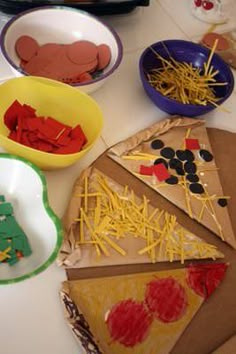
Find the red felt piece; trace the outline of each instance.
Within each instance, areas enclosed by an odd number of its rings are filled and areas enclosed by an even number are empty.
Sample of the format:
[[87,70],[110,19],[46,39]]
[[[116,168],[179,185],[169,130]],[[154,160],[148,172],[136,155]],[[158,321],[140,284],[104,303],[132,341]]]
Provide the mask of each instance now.
[[21,115],[18,116],[18,120],[17,131],[16,129],[17,133],[17,141],[20,142],[21,142],[21,138],[23,130],[23,123],[24,117]]
[[188,267],[187,280],[188,285],[192,289],[199,295],[206,299],[210,296],[219,285],[222,281],[225,275],[226,271],[229,265],[225,263],[215,263],[213,264],[201,264],[191,265]]
[[71,128],[66,125],[50,117],[47,117],[45,120],[45,125],[46,125],[51,129],[53,129],[54,133],[54,137],[52,138],[56,139],[60,133],[61,133],[67,128]]
[[12,104],[6,111],[4,115],[4,122],[7,127],[11,130],[15,130],[18,123],[18,117],[21,116],[25,118],[31,117],[35,115],[35,113],[33,109],[29,109],[29,106],[27,105],[21,105],[16,99]]
[[45,152],[52,152],[54,148],[52,144],[48,142],[42,140],[38,140],[38,149]]
[[28,118],[24,118],[22,121],[22,130],[27,130],[28,132],[29,129]]
[[199,150],[200,148],[199,140],[197,139],[192,139],[186,138],[185,141],[185,148],[189,150]]
[[36,132],[28,132],[27,135],[28,139],[30,142],[32,144],[38,141],[38,137]]
[[159,163],[161,164],[153,165],[153,171],[157,178],[160,182],[165,180],[170,177],[170,175],[167,169],[163,163]]
[[132,299],[128,299],[120,302],[114,305],[109,313],[106,323],[111,337],[113,341],[117,341],[123,345],[127,347],[133,347],[140,343],[144,341],[148,335],[153,318],[150,314],[145,307],[144,303],[135,301]]
[[147,175],[149,176],[153,175],[153,166],[150,166],[140,165],[139,173],[143,175]]
[[18,115],[22,108],[22,106],[16,99],[12,104],[6,111],[4,115],[4,122],[7,127],[11,130],[13,130],[16,128],[17,124]]
[[150,311],[154,316],[156,318],[166,323],[173,322],[179,320],[185,313],[188,305],[186,292],[184,288],[178,281],[171,277],[167,277],[169,278],[156,279],[147,284],[145,296],[145,301]]
[[36,109],[32,108],[30,105],[24,104],[23,105],[23,109],[24,107],[25,111],[27,111],[29,115],[27,116],[32,117],[36,117]]
[[36,149],[47,152],[51,152],[61,154],[69,154],[79,152],[87,141],[87,139],[80,125],[78,125],[74,128],[64,124],[50,117],[36,117],[36,110],[27,104],[21,105],[17,100],[6,110],[4,117],[4,122],[10,130],[8,137],[13,140]]
[[42,117],[38,117],[34,118],[28,118],[27,121],[28,130],[31,131],[40,131],[41,128],[44,122],[44,118]]
[[43,136],[49,139],[56,139],[54,138],[58,135],[58,131],[55,137],[55,132],[53,128],[53,127],[50,126],[45,123],[40,126],[39,131]]
[[23,131],[21,136],[21,140],[20,142],[25,145],[31,147],[31,144],[28,138],[28,133],[25,131]]
[[12,141],[13,140],[17,142],[17,132],[14,130],[10,132],[8,136],[8,139],[9,137]]
[[56,141],[57,141],[58,145],[65,146],[69,144],[71,140],[70,134],[72,130],[72,128],[68,127],[66,128],[65,128],[61,135],[58,137]]
[[69,154],[78,152],[82,149],[83,143],[83,141],[79,139],[75,139],[77,140],[71,140],[69,144],[66,146],[61,147],[55,150],[54,149],[54,153],[59,154]]
[[87,143],[87,139],[80,125],[77,125],[77,126],[73,128],[70,134],[70,137],[73,139],[81,139],[83,141],[83,145]]

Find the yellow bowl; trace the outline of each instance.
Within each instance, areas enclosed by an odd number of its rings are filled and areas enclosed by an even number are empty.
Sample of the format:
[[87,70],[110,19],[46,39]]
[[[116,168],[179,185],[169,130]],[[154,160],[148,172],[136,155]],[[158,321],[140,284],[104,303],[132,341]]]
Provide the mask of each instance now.
[[[87,153],[100,135],[103,123],[103,115],[97,103],[92,98],[76,89],[56,81],[37,77],[27,77],[13,78],[0,86],[0,95],[1,99],[0,104],[0,145],[7,151],[11,153],[25,158],[34,163],[40,168],[48,170],[63,168],[73,164]],[[8,138],[9,130],[5,125],[3,120],[4,114],[7,109],[16,99],[21,103],[27,104],[36,109],[37,116],[50,116],[59,121],[72,127],[80,124],[85,133],[88,141],[84,148],[80,152],[71,154],[56,154],[43,152],[23,145]]]

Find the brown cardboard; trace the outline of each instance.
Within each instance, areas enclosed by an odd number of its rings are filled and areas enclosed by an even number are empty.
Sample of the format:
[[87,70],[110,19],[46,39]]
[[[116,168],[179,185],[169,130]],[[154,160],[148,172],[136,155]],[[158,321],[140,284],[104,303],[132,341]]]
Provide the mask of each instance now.
[[[210,208],[204,211],[200,220],[199,216],[202,210],[203,202],[198,199],[196,195],[188,192],[188,188],[184,189],[179,183],[175,186],[171,185],[167,185],[160,182],[154,177],[146,176],[139,173],[140,169],[140,164],[148,165],[150,160],[130,160],[131,155],[140,153],[151,154],[151,162],[152,161],[160,155],[160,150],[153,150],[149,142],[157,138],[162,140],[166,147],[170,147],[176,150],[183,148],[186,135],[190,131],[189,137],[198,140],[201,147],[212,152],[211,146],[204,122],[192,118],[180,117],[176,117],[171,119],[168,118],[158,122],[125,140],[117,144],[108,150],[108,156],[139,178],[143,182],[170,201],[179,208],[183,210],[192,218],[196,220],[203,225],[230,244],[236,250],[236,242],[232,228],[227,207],[223,208],[219,206],[217,199],[211,201],[213,212],[213,216]],[[196,163],[199,164],[197,168],[202,185],[206,185],[206,191],[209,196],[222,196],[224,195],[220,181],[215,159],[209,162],[202,162],[197,151],[194,151]],[[189,201],[189,209],[187,206]]]
[[236,335],[235,335],[232,337],[226,342],[221,346],[215,350],[212,354],[226,354],[235,353],[236,349]]
[[[125,191],[127,200],[122,202],[129,205],[132,198],[132,188],[125,189],[127,185],[120,184],[94,167],[88,167],[79,177],[75,182],[70,201],[63,219],[64,233],[64,240],[58,260],[66,267],[83,268],[90,267],[145,263],[152,263],[152,259],[149,254],[145,253],[141,255],[138,252],[147,246],[147,242],[143,238],[142,220],[140,220],[140,215],[135,225],[136,229],[135,236],[131,233],[125,232],[126,236],[113,240],[122,251],[126,252],[126,256],[109,246],[106,240],[104,246],[107,252],[109,252],[109,257],[104,256],[98,257],[97,250],[94,245],[88,244],[83,244],[81,248],[79,243],[82,235],[91,241],[91,232],[85,224],[77,221],[84,217],[81,209],[85,210],[85,204],[83,196],[85,192],[85,181],[87,181],[87,192],[92,196],[87,198],[86,207],[87,211],[85,213],[93,228],[94,207],[98,204],[99,196],[97,200],[96,194],[100,187],[99,181],[104,179],[106,184],[111,191],[121,196]],[[216,247],[206,242],[199,237],[191,233],[179,224],[177,219],[175,222],[175,228],[172,234],[177,231],[181,232],[182,236],[181,240],[176,237],[175,244],[180,245],[179,252],[172,255],[173,259],[180,261],[198,259],[209,259],[210,255],[207,251],[201,253],[196,245],[207,247]],[[161,245],[156,247],[154,256],[155,262],[159,262],[172,261],[171,255],[168,251],[168,247],[173,243],[169,236],[169,231],[167,231]],[[158,223],[162,230],[172,216],[166,211],[154,209],[149,200],[146,200],[146,204],[145,213],[150,217],[156,211],[156,215],[150,223],[155,222],[155,218],[160,218]],[[117,210],[116,204],[116,210],[106,213],[106,217],[115,218],[117,221],[121,216],[121,210]],[[211,259],[221,258],[225,256],[215,248],[211,250]],[[140,205],[144,202],[143,198],[135,196],[135,204]],[[155,240],[158,234],[154,231],[152,234]],[[182,246],[184,250],[183,260],[182,257]],[[125,216],[123,220],[130,221]],[[158,227],[154,225],[154,229]],[[111,226],[108,226],[109,231]],[[148,233],[146,228],[146,234]]]
[[[235,334],[236,328],[236,301],[235,297],[236,291],[236,251],[218,238],[211,232],[204,227],[188,217],[186,214],[132,175],[104,154],[95,161],[94,166],[112,178],[120,183],[132,185],[132,188],[137,195],[145,194],[152,202],[154,206],[162,208],[176,215],[179,223],[208,242],[216,245],[221,252],[225,254],[225,261],[230,263],[223,285],[206,301],[196,316],[187,328],[171,353],[174,354],[209,354],[217,348],[230,337]],[[216,163],[220,170],[220,177],[223,189],[225,195],[230,195],[229,211],[235,235],[236,233],[236,157],[236,134],[216,129],[208,129],[209,136]],[[67,269],[67,275],[69,280],[133,273],[146,271],[182,268],[181,263],[168,263],[146,264],[80,269]]]

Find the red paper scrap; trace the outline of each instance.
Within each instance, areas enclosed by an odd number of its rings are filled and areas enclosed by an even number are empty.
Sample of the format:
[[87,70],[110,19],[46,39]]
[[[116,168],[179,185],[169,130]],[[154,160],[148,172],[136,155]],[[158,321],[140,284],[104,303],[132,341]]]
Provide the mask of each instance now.
[[46,117],[36,116],[36,110],[30,106],[25,104],[21,105],[16,99],[4,114],[4,123],[10,130],[8,137],[13,140],[26,146],[46,152],[62,154],[69,154],[79,152],[87,141],[87,139],[80,124],[73,128],[58,121],[51,117]]
[[149,176],[153,175],[153,166],[150,166],[140,165],[140,168],[139,173],[143,175],[147,175]]
[[170,175],[168,171],[168,170],[163,163],[161,163],[159,164],[153,165],[153,171],[157,178],[160,182],[165,180],[170,177]]
[[191,150],[199,150],[200,148],[199,140],[198,139],[194,139],[186,138],[185,141],[185,148]]

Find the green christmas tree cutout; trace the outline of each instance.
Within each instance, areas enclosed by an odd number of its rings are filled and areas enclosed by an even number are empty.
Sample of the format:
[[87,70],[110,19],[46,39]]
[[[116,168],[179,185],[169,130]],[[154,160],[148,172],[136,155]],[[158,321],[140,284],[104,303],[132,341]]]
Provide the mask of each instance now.
[[5,197],[2,195],[0,195],[0,263],[6,262],[10,265],[17,263],[20,259],[20,258],[29,256],[32,252],[31,248],[29,244],[28,239],[26,235],[20,226],[17,222],[14,216],[14,212],[13,207],[10,203],[5,201]]

